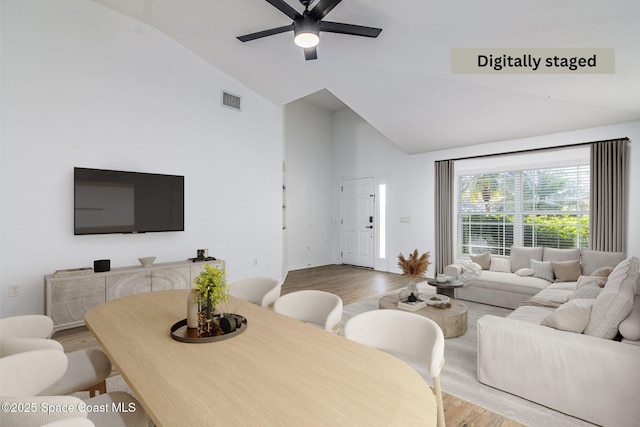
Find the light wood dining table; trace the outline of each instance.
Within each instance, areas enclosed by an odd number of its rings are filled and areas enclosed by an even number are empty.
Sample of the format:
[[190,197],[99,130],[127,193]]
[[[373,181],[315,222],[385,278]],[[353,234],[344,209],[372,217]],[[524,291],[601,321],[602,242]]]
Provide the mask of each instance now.
[[188,290],[170,290],[125,297],[94,307],[85,314],[86,323],[121,374],[154,423],[161,426],[435,426],[437,413],[434,395],[425,380],[406,363],[388,354],[284,316],[262,307],[234,298],[220,306],[223,312],[240,314],[247,319],[247,327],[242,333],[222,341],[203,343],[185,343],[174,340],[169,333],[172,325],[186,317]]

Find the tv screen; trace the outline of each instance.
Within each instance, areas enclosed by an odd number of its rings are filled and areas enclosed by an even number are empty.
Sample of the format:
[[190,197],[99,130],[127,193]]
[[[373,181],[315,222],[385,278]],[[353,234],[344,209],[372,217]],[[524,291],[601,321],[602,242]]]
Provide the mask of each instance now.
[[121,233],[137,233],[171,231],[184,231],[184,176],[92,169],[75,167],[74,172],[74,235]]

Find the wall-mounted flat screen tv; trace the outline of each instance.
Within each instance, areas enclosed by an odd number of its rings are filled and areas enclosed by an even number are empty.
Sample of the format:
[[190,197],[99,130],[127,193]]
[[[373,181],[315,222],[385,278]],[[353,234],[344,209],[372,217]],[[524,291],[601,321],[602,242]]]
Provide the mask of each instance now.
[[80,168],[76,167],[74,171],[74,235],[121,233],[137,233],[171,231],[184,231],[184,176]]

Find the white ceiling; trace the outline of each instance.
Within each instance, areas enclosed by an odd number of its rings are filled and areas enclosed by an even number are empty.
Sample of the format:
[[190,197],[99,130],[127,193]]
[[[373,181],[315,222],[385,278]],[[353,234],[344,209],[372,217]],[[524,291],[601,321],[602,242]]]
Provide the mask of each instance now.
[[[344,0],[324,19],[382,28],[382,33],[375,39],[321,32],[317,61],[305,61],[302,49],[294,45],[292,33],[285,33],[245,43],[238,41],[236,36],[290,24],[291,20],[264,0],[93,0],[162,31],[234,78],[277,105],[283,105],[322,90],[321,97],[329,109],[341,108],[330,99],[333,94],[406,152],[415,153],[640,120],[640,2],[636,0],[457,0]],[[450,70],[450,52],[453,47],[484,48],[615,48],[616,74],[588,75],[453,75]],[[285,0],[297,10],[304,11],[298,0]]]

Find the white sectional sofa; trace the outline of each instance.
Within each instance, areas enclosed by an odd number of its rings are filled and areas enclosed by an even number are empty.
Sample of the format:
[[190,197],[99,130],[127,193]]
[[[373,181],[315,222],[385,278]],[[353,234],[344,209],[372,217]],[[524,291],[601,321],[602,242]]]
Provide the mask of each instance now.
[[[574,281],[547,282],[540,291],[529,297],[519,288],[515,291],[494,283],[494,289],[503,294],[511,293],[523,298],[523,304],[506,317],[484,316],[477,321],[477,377],[480,382],[598,425],[609,426],[638,426],[640,422],[640,283],[638,277],[639,258],[632,257],[617,263],[607,278],[592,276],[608,272],[606,267],[621,255],[583,251],[579,279]],[[485,281],[493,277],[483,271],[478,277]],[[477,292],[493,289],[483,285],[477,287]],[[558,271],[561,280],[567,277],[565,271]],[[552,251],[550,255],[559,256],[558,250]]]
[[[455,298],[514,309],[554,283],[551,289],[574,289],[579,275],[590,275],[599,268],[606,267],[613,268],[625,258],[625,254],[575,249],[559,249],[539,247],[522,247],[512,246],[509,256],[483,254],[471,257],[471,261],[475,260],[482,269],[477,274],[468,275],[474,279],[465,280],[465,267],[471,263],[463,261],[447,266],[444,273],[456,280],[462,280],[466,282],[464,287],[455,289]],[[578,262],[579,268],[577,275],[563,275],[573,280],[557,280],[549,263],[567,263]],[[518,274],[525,269],[532,271]]]

